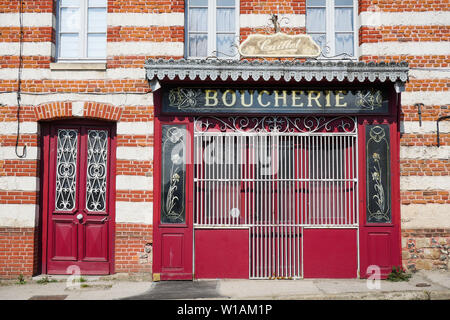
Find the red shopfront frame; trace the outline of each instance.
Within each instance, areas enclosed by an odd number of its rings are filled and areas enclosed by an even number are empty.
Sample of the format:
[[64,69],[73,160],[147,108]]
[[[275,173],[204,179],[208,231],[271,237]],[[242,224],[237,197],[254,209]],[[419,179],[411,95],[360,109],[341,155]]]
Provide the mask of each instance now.
[[[348,268],[357,268],[354,273],[347,269],[328,267],[326,271],[303,276],[314,278],[351,278],[358,277],[365,278],[373,275],[370,266],[379,267],[381,278],[385,278],[393,266],[401,266],[400,199],[399,133],[400,94],[396,93],[393,86],[388,86],[389,98],[389,114],[381,115],[362,115],[357,117],[358,129],[358,167],[359,179],[358,183],[359,199],[359,229],[348,229],[348,239],[356,238],[356,245],[349,246],[350,254],[343,245],[343,255],[353,260],[347,263]],[[193,137],[193,115],[173,116],[161,114],[162,105],[162,94],[158,91],[154,93],[155,115],[154,199],[154,245],[153,272],[160,275],[161,280],[189,280],[195,278],[194,271],[195,259],[194,255],[193,204],[194,193],[193,188],[193,139],[187,144],[188,156],[186,188],[186,223],[178,225],[161,224],[160,218],[161,202],[161,129],[164,124],[185,124],[191,137]],[[390,129],[390,166],[392,174],[390,178],[391,186],[391,223],[367,223],[366,218],[366,179],[365,126],[369,124],[388,124]],[[308,260],[308,266],[310,270],[320,269],[324,262],[334,261],[311,256],[312,262]],[[307,232],[311,238],[320,239],[326,229],[319,229],[309,228]],[[170,256],[177,252],[183,256],[171,261]],[[333,237],[332,233],[347,232],[344,230],[330,230],[330,235],[324,235]],[[313,252],[314,247],[303,249],[303,254],[309,250]],[[168,260],[174,265],[165,265]],[[369,87],[374,84],[364,84]],[[214,261],[210,266],[214,268]],[[309,258],[304,256],[303,261]],[[337,249],[341,248],[338,244]]]

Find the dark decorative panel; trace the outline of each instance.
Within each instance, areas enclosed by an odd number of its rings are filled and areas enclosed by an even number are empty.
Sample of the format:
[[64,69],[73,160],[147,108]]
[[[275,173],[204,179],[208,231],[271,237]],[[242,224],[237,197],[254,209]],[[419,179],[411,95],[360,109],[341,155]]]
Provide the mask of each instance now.
[[186,165],[186,134],[187,130],[185,125],[163,125],[162,130],[161,178],[161,223],[185,223],[185,187]]
[[390,154],[389,131],[389,125],[381,125],[370,125],[366,126],[366,178],[367,184],[366,188],[367,200],[367,206],[366,217],[368,223],[391,223],[391,200],[390,167]]

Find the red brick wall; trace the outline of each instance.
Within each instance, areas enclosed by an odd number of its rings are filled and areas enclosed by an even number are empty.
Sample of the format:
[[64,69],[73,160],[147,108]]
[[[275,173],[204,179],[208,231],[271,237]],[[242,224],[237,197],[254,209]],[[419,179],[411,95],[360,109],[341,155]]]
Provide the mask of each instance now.
[[118,223],[116,226],[115,253],[115,271],[118,273],[147,273],[152,271],[152,253],[153,233],[153,229],[151,225],[134,224],[126,223]]
[[34,228],[10,228],[0,227],[0,278],[7,279],[17,279],[21,274],[25,277],[30,277],[37,273],[39,261],[38,252],[38,231]]

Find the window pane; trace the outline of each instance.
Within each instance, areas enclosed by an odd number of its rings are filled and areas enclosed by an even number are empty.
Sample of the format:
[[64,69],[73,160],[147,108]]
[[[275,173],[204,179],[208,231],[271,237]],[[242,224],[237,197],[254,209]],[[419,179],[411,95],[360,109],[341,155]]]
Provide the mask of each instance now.
[[190,35],[189,38],[189,51],[188,55],[191,57],[206,57],[207,55],[207,35],[205,34],[198,34],[194,35]]
[[107,1],[105,0],[89,0],[88,6],[89,5],[91,7],[106,7],[107,5]]
[[336,34],[335,47],[335,54],[338,55],[344,53],[348,54],[353,56],[353,46],[354,48],[353,39],[353,34]]
[[60,32],[64,32],[77,31],[80,29],[80,20],[79,9],[77,8],[62,8],[61,11],[61,15],[60,19],[61,21],[60,28]]
[[207,31],[207,9],[190,9],[189,12],[189,31]]
[[106,55],[106,34],[88,34],[87,53],[88,57],[91,58],[104,58]]
[[208,0],[190,0],[189,5],[192,6],[207,6],[208,4]]
[[335,0],[335,5],[338,6],[344,5],[347,6],[353,6],[353,0]]
[[60,50],[60,57],[67,58],[71,58],[78,57],[79,55],[79,38],[78,34],[61,34],[60,37],[60,44],[59,42]]
[[88,11],[88,32],[106,32],[106,28],[107,24],[106,19],[106,9],[102,8],[89,8]]
[[220,6],[234,6],[235,4],[235,0],[217,0],[217,5]]
[[326,4],[326,0],[307,0],[306,5],[309,6],[325,6]]
[[161,170],[161,223],[186,223],[186,203],[185,199],[186,195],[185,191],[186,181],[186,159],[187,137],[187,130],[186,125],[162,125],[162,146],[161,157],[162,161]]
[[234,41],[235,35],[223,34],[218,34],[217,37],[217,56],[220,57],[225,57],[234,56],[236,53],[236,47],[232,46],[234,45]]
[[217,12],[217,30],[218,32],[225,31],[229,31],[233,32],[235,29],[235,9],[218,9]]
[[307,9],[306,20],[306,28],[307,32],[325,32],[326,28],[326,18],[325,9],[315,8],[313,9]]
[[335,31],[353,31],[353,9],[351,8],[336,8],[335,11]]
[[311,34],[312,39],[318,44],[322,51],[325,51],[326,41],[326,35],[324,34]]
[[60,6],[62,7],[69,6],[78,6],[80,5],[79,0],[61,0]]

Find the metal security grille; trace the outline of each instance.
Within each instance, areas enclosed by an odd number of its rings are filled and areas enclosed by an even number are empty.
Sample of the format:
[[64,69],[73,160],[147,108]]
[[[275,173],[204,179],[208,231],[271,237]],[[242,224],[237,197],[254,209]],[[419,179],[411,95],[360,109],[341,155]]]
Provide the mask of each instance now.
[[195,161],[194,176],[194,228],[233,228],[240,227],[249,229],[250,263],[249,278],[297,278],[302,276],[302,229],[309,227],[331,228],[358,227],[357,160],[357,141],[356,118],[344,116],[335,118],[315,117],[295,118],[269,116],[260,118],[237,117],[222,118],[210,117],[195,118],[194,131],[194,157]]

